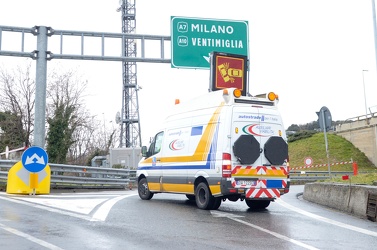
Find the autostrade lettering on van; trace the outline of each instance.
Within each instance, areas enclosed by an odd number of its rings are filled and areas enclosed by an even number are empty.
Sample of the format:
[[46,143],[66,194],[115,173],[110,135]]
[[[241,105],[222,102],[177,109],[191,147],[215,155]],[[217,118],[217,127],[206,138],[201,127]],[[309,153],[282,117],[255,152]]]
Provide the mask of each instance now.
[[200,209],[217,209],[223,201],[231,201],[244,200],[249,207],[255,209],[266,208],[273,201],[289,191],[289,168],[287,140],[282,120],[277,107],[278,100],[276,95],[270,93],[263,97],[241,96],[239,90],[234,88],[228,88],[207,93],[192,100],[175,105],[173,112],[166,118],[160,131],[155,135],[149,148],[142,146],[143,157],[139,163],[137,171],[138,191],[140,198],[144,200],[151,199],[156,193],[175,193],[184,194],[190,200],[194,200]]

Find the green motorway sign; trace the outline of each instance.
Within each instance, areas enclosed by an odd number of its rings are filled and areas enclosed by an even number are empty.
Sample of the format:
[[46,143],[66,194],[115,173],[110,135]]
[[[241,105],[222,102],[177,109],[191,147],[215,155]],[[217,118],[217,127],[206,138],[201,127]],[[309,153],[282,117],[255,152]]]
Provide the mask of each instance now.
[[171,16],[171,66],[174,68],[201,68],[205,69],[210,67],[209,58],[209,54],[212,52],[221,52],[248,56],[248,22],[246,21],[211,19],[184,17],[179,17]]

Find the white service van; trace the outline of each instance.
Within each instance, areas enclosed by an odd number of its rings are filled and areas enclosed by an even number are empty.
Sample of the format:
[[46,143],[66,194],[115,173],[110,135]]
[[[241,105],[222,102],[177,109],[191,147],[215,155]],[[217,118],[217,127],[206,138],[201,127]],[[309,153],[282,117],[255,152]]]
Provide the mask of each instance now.
[[277,108],[277,96],[272,92],[262,97],[241,96],[240,90],[233,88],[229,88],[221,90],[210,92],[185,103],[176,104],[172,113],[166,119],[161,130],[157,133],[148,149],[143,145],[142,150],[143,157],[139,163],[137,171],[138,191],[140,198],[144,200],[149,200],[157,193],[176,193],[185,194],[189,200],[195,200],[198,207],[202,209],[217,209],[224,200],[236,201],[240,199],[245,201],[250,208],[260,209],[268,206],[270,202],[289,191],[289,175],[288,148],[286,136],[282,120]]

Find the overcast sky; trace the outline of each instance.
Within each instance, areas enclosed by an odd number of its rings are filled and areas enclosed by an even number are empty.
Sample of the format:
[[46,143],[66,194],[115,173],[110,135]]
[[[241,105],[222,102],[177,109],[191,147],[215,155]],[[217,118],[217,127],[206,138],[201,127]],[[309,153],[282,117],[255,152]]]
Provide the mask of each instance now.
[[[377,82],[373,33],[372,0],[366,0],[204,0],[177,1],[167,0],[136,0],[136,29],[138,34],[170,35],[170,16],[176,16],[240,20],[249,21],[249,37],[250,73],[249,92],[253,95],[273,91],[280,95],[279,107],[286,128],[292,124],[304,124],[318,119],[316,113],[323,106],[328,107],[332,114],[333,120],[343,120],[354,117],[365,115],[365,99],[368,108],[377,113]],[[63,1],[41,0],[11,0],[1,2],[0,13],[0,25],[5,26],[31,27],[35,25],[49,26],[55,29],[66,30],[112,32],[121,33],[121,13],[115,11],[119,6],[119,0],[67,0]],[[168,107],[173,105],[176,98],[187,99],[208,92],[209,70],[178,69],[172,68],[169,64],[138,63],[138,83],[142,88],[139,93],[140,119],[143,144],[152,136],[163,118]],[[77,68],[89,85],[88,90],[87,104],[93,114],[103,118],[108,126],[113,126],[109,122],[114,121],[116,112],[121,111],[122,89],[121,62],[56,60],[48,61],[48,71],[58,67]],[[21,64],[25,59],[1,56],[0,65]],[[20,43],[20,39],[3,37],[2,50],[10,44]],[[35,43],[31,39],[30,44],[25,45],[26,49],[34,50]],[[365,81],[366,98],[364,97],[363,70],[369,70],[364,73]],[[49,48],[54,53],[54,42],[49,40]],[[147,48],[147,53],[155,53],[153,47]]]

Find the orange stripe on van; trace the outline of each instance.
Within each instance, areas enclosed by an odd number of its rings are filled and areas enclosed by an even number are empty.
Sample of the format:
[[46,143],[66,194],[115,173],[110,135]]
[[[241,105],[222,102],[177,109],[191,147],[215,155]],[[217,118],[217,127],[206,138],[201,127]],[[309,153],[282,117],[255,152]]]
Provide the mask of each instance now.
[[244,167],[240,166],[236,166],[232,171],[232,177],[246,176],[250,177],[251,176],[267,176],[280,177],[284,177],[287,175],[287,171],[286,167],[266,166],[255,166],[257,167],[249,166]]
[[[206,161],[208,156],[213,139],[216,128],[221,111],[225,103],[223,101],[215,111],[209,121],[205,130],[202,135],[197,147],[193,155],[189,156],[167,157],[163,157],[159,158],[160,162],[189,162],[202,161]],[[143,161],[143,163],[152,163],[152,157],[149,157],[149,158]]]

